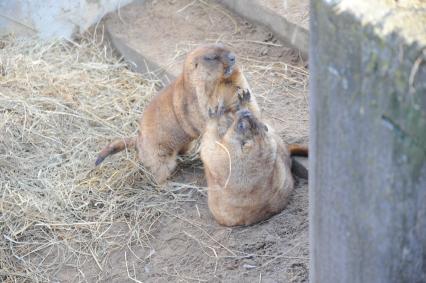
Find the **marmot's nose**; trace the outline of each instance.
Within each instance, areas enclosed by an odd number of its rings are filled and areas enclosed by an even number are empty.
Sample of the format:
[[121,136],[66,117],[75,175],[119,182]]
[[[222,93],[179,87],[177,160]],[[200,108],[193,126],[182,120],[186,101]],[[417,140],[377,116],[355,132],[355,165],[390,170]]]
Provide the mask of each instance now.
[[230,64],[234,64],[236,59],[236,57],[234,53],[231,52],[227,54],[227,58]]

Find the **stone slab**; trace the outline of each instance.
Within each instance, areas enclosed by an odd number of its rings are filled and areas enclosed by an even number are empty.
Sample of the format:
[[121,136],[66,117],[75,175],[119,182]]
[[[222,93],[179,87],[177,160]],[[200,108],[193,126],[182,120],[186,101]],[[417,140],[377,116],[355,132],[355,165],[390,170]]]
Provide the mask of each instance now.
[[250,20],[266,26],[270,29],[282,40],[300,50],[301,54],[304,58],[307,58],[309,41],[309,0],[223,0],[219,1],[238,14]]

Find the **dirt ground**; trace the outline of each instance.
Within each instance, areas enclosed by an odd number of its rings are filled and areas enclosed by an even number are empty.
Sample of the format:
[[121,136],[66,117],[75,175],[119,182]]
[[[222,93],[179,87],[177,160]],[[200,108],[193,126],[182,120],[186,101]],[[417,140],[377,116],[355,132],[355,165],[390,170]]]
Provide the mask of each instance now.
[[[120,36],[153,58],[162,57],[162,64],[169,66],[172,73],[179,72],[185,53],[201,43],[220,41],[230,46],[237,54],[255,94],[258,98],[266,119],[281,135],[286,142],[308,143],[307,82],[307,69],[298,52],[282,43],[266,28],[247,21],[219,5],[215,1],[199,2],[189,1],[147,1],[142,5],[131,5],[120,10],[120,18],[116,18],[117,24],[113,27]],[[308,257],[307,182],[302,179],[298,183],[289,206],[284,212],[261,224],[246,228],[222,228],[215,223],[208,210],[205,193],[194,191],[192,196],[194,201],[180,204],[171,215],[164,215],[158,228],[153,245],[156,252],[145,266],[145,274],[139,276],[142,280],[155,279],[175,280],[174,279],[236,282],[241,281],[251,282],[259,280],[263,282],[303,282],[307,280]],[[200,169],[189,168],[181,169],[175,178],[174,182],[206,186]],[[162,42],[160,46],[143,43]]]
[[[103,73],[99,75],[117,84],[116,89],[109,90],[103,79],[95,84],[89,80],[91,95],[83,87],[69,97],[40,93],[40,97],[51,97],[42,103],[32,96],[17,96],[22,109],[7,102],[15,95],[12,90],[15,77],[8,77],[12,72],[4,67],[6,80],[0,84],[0,113],[4,121],[0,128],[8,134],[0,141],[0,168],[3,198],[0,219],[2,237],[0,244],[3,269],[0,273],[0,278],[8,281],[99,282],[307,282],[308,275],[308,185],[306,180],[296,178],[297,184],[288,206],[283,212],[262,223],[248,227],[227,228],[216,224],[208,209],[201,161],[186,158],[166,186],[159,188],[151,184],[137,163],[135,152],[129,152],[109,158],[100,168],[94,168],[93,163],[98,150],[112,137],[135,134],[137,118],[149,99],[158,90],[158,84],[136,74],[137,78],[123,70],[118,79]],[[220,39],[235,49],[253,90],[258,98],[265,116],[286,142],[308,143],[307,85],[308,71],[297,52],[283,45],[265,28],[247,22],[228,11],[223,13],[201,1],[186,7],[191,1],[154,1],[150,16],[156,18],[156,13],[168,14],[181,10],[180,14],[187,22],[202,18],[202,30],[215,31],[214,22],[229,22],[228,29],[213,37],[204,38]],[[43,166],[43,162],[51,164],[52,159],[40,161],[37,167],[24,166],[26,160],[36,163],[32,150],[62,159],[56,166]],[[88,56],[76,55],[82,63],[73,72],[78,72],[86,66],[101,72],[101,65],[93,67],[99,58],[95,55]],[[182,58],[186,52],[198,44],[197,40],[187,40],[177,44],[175,58]],[[45,107],[49,116],[38,118],[32,108]],[[34,64],[50,60],[43,53],[32,58]],[[62,65],[58,64],[48,70],[48,76],[56,76]],[[143,87],[124,85],[130,80],[140,80]],[[107,59],[103,66],[113,66],[117,59]],[[46,131],[31,132],[40,125],[50,128]],[[32,181],[30,185],[19,179],[24,174]],[[22,141],[28,140],[26,153],[22,154]],[[70,51],[66,47],[68,53],[83,53],[80,49]],[[73,79],[84,81],[85,77],[76,75]],[[60,113],[72,113],[67,116],[55,117]],[[53,122],[64,127],[50,127]],[[52,144],[51,138],[62,145]],[[23,58],[15,54],[17,62]],[[182,30],[182,39],[188,31]],[[49,138],[39,140],[40,135]]]

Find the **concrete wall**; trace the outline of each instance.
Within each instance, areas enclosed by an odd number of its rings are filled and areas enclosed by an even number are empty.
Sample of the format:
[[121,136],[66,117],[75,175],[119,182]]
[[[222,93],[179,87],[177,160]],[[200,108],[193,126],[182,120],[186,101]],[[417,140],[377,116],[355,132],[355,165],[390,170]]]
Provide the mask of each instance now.
[[[248,19],[264,25],[271,29],[280,39],[287,43],[288,43],[297,48],[301,51],[301,55],[306,58],[308,51],[309,33],[307,29],[300,24],[292,22],[288,19],[289,15],[285,15],[273,10],[261,0],[219,0],[219,2],[233,10],[237,13]],[[276,4],[279,6],[286,6],[284,2],[282,5]]]
[[310,154],[310,238],[311,255],[310,282],[426,282],[426,2],[418,1],[356,0],[311,0],[310,64],[310,113],[311,117]]
[[127,4],[133,0],[35,0],[0,0],[0,35],[11,33],[19,35],[33,35],[37,34],[42,38],[62,37],[69,38],[76,32],[83,31],[93,24],[100,20],[105,14]]

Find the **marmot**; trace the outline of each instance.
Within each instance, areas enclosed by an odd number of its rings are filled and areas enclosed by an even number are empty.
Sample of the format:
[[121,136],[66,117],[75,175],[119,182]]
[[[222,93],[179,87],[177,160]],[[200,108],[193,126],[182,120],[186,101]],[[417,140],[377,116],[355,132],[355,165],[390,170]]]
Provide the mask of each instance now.
[[[243,74],[236,64],[236,55],[219,43],[200,47],[189,53],[185,60],[182,74],[166,88],[156,95],[145,109],[139,123],[139,133],[137,137],[122,139],[117,139],[104,148],[100,153],[96,161],[96,165],[100,164],[105,158],[126,148],[136,146],[139,158],[145,167],[147,167],[159,184],[163,183],[171,174],[176,166],[176,158],[177,154],[185,151],[190,143],[201,135],[204,129],[208,115],[208,109],[213,105],[220,103],[232,110],[238,101],[236,95],[237,89],[249,89],[247,81]],[[260,116],[260,111],[256,100],[252,99],[249,107],[252,112]]]
[[[226,114],[225,108],[219,105],[213,110],[208,111],[210,115],[201,144],[201,158],[203,162],[208,185],[208,205],[215,219],[221,224],[226,226],[247,225],[253,224],[266,219],[283,210],[294,187],[294,183],[291,171],[291,165],[290,152],[281,139],[273,130],[259,120],[244,104],[250,103],[250,93],[245,91],[241,97],[242,105],[241,109],[234,114],[230,113]],[[307,154],[307,149],[293,144],[292,149],[295,153]]]

